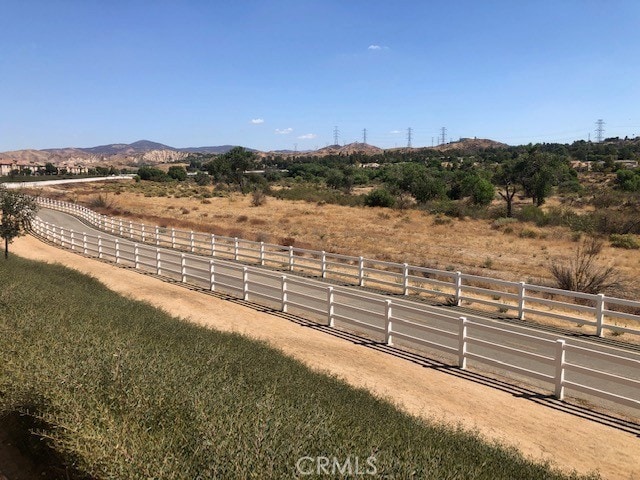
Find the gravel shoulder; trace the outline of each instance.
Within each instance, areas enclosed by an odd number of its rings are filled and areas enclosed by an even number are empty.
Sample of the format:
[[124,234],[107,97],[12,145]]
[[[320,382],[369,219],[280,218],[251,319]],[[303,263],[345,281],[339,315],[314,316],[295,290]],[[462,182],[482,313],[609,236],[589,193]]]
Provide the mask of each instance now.
[[305,325],[233,302],[206,295],[145,275],[58,249],[29,236],[17,239],[12,245],[12,253],[31,259],[59,263],[95,277],[112,290],[129,297],[145,301],[178,317],[219,330],[236,332],[266,342],[314,369],[334,375],[355,386],[366,388],[376,395],[384,397],[411,414],[433,421],[459,425],[476,431],[489,440],[513,446],[534,459],[548,461],[563,469],[585,473],[597,470],[606,479],[640,479],[640,427],[631,432],[604,424],[586,410],[574,415],[565,409],[553,408],[553,404],[518,394],[513,390],[491,386],[491,382],[471,381],[446,371],[383,352],[352,341],[348,336],[331,335]]

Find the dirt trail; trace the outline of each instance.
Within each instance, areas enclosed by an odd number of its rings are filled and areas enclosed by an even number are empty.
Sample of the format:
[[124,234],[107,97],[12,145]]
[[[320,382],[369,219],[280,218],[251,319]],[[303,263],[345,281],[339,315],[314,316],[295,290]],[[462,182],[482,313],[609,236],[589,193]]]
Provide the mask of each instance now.
[[13,252],[27,258],[57,262],[93,276],[118,293],[147,302],[176,316],[223,331],[232,331],[263,340],[314,369],[333,374],[357,387],[363,387],[380,396],[387,398],[406,411],[424,418],[456,424],[479,431],[486,438],[515,446],[526,455],[538,460],[547,460],[559,467],[584,473],[597,470],[607,479],[640,479],[640,438],[635,434],[597,422],[592,418],[583,418],[521,396],[514,396],[514,392],[462,378],[357,344],[345,339],[303,326],[289,320],[257,311],[247,307],[189,290],[134,271],[123,269],[47,245],[32,237],[23,237],[13,243]]

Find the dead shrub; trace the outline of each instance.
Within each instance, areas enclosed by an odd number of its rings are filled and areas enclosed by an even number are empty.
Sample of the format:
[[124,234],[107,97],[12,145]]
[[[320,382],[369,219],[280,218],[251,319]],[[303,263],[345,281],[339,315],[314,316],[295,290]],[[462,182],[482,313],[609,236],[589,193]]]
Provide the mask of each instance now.
[[294,246],[296,241],[297,240],[293,237],[285,237],[281,238],[279,243],[284,246]]
[[593,237],[587,237],[581,241],[576,249],[574,257],[566,264],[554,262],[550,266],[550,272],[556,281],[558,288],[591,294],[598,294],[620,289],[622,285],[622,279],[620,273],[612,266],[604,266],[596,263],[603,247],[603,241]]
[[251,205],[255,207],[260,206],[266,203],[266,195],[264,191],[260,189],[257,189],[252,192],[251,197]]
[[238,223],[242,223],[247,222],[249,218],[248,217],[247,215],[241,215],[237,217],[236,222]]

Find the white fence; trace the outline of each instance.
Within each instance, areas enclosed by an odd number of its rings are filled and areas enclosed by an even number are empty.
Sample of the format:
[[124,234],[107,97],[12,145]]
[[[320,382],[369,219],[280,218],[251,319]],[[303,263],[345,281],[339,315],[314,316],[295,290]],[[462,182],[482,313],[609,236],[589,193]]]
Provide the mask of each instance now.
[[[64,248],[206,289],[237,297],[334,327],[339,327],[399,348],[436,350],[456,359],[459,368],[466,369],[468,361],[489,366],[544,385],[562,400],[567,389],[574,394],[587,394],[640,411],[640,355],[601,347],[597,349],[568,344],[543,333],[514,326],[508,327],[486,320],[470,320],[427,305],[351,288],[330,286],[322,282],[217,258],[208,258],[116,237],[74,232],[36,219],[32,224],[33,232]],[[193,252],[198,251],[193,242],[189,243]],[[234,256],[242,250],[234,245]]]
[[521,282],[512,282],[486,277],[363,258],[227,237],[148,225],[98,214],[86,207],[41,197],[39,201],[42,206],[70,213],[83,219],[100,230],[139,242],[169,247],[193,253],[312,275],[322,278],[330,278],[361,286],[369,286],[393,293],[435,297],[449,302],[453,305],[471,304],[505,313],[509,312],[524,321],[525,317],[540,321],[553,320],[572,325],[593,327],[593,334],[602,337],[607,330],[615,334],[626,333],[640,335],[640,302],[606,296],[580,293]]

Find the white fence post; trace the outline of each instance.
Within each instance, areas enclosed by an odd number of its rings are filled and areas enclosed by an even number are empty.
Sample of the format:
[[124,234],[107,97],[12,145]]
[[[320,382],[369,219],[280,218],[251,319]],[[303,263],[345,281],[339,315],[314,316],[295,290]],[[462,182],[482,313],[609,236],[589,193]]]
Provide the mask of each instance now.
[[123,236],[123,222],[121,218],[119,221],[119,235],[122,236]]
[[287,312],[288,302],[287,282],[287,278],[284,274],[281,278],[281,311],[285,313]]
[[159,227],[157,226],[155,226],[155,233],[154,231],[155,237],[155,243],[157,247],[160,243],[159,236]]
[[214,257],[215,257],[216,253],[216,238],[214,234],[211,234],[211,256]]
[[176,242],[175,239],[175,229],[173,226],[171,229],[171,245],[172,249],[175,249]]
[[186,258],[184,253],[182,254],[181,255],[181,281],[185,284],[187,280],[186,271]]
[[264,266],[265,260],[265,255],[264,242],[262,241],[260,242],[259,259],[259,264],[262,266]]
[[466,343],[467,335],[467,318],[462,316],[463,317],[459,317],[459,343],[458,347],[459,367],[462,369],[466,369],[466,363],[467,341]]
[[248,267],[244,267],[243,270],[243,300],[248,301],[249,299],[249,276]]
[[61,247],[63,247],[65,246],[64,229],[63,227],[60,227],[60,235]]
[[406,295],[405,296],[409,294],[409,267],[408,263],[404,263],[403,266],[403,295]]
[[363,286],[365,285],[364,272],[364,259],[361,255],[359,258],[358,265],[358,285],[362,287]]
[[195,252],[195,243],[194,232],[192,231],[190,231],[190,250],[192,253]]
[[213,260],[210,260],[209,265],[210,263],[210,289],[211,291],[215,291],[215,264]]
[[599,338],[603,336],[604,317],[605,303],[605,294],[598,294],[597,298],[596,311],[596,334]]
[[455,281],[455,298],[454,296],[455,304],[456,306],[460,306],[461,302],[462,292],[462,273],[458,271],[456,272]]
[[134,245],[134,268],[137,269],[139,268],[139,247],[137,243],[135,244]]
[[294,255],[293,246],[289,246],[289,271],[293,271],[294,269]]
[[75,231],[71,230],[70,235],[70,240],[71,250],[75,250],[75,246],[74,237],[75,237],[74,232]]
[[144,222],[141,226],[141,239],[142,243],[145,243],[146,239],[145,225]]
[[88,251],[87,244],[87,237],[86,233],[83,232],[83,254],[87,255]]
[[323,250],[321,253],[321,278],[326,278],[327,271],[326,256],[326,252]]
[[518,301],[518,317],[520,320],[524,320],[525,316],[525,297],[526,295],[525,282],[519,282]]
[[120,246],[119,239],[116,238],[115,241],[115,260],[116,264],[119,264],[120,262]]
[[390,346],[394,345],[393,344],[392,329],[393,329],[392,320],[392,300],[385,300],[385,343]]
[[103,258],[103,254],[102,237],[100,236],[98,236],[98,258],[101,259]]
[[334,327],[334,287],[328,287],[327,290],[328,318],[327,325],[330,327]]
[[237,261],[238,261],[238,252],[239,250],[238,239],[236,236],[234,239],[234,260]]
[[555,363],[556,367],[555,372],[555,390],[554,394],[557,399],[562,400],[564,399],[564,374],[565,352],[566,354],[565,345],[565,341],[558,339],[556,342],[556,346]]
[[133,222],[131,221],[129,221],[129,230],[130,238],[133,239]]
[[156,271],[157,275],[161,275],[162,274],[161,265],[161,250],[158,248],[156,248]]

